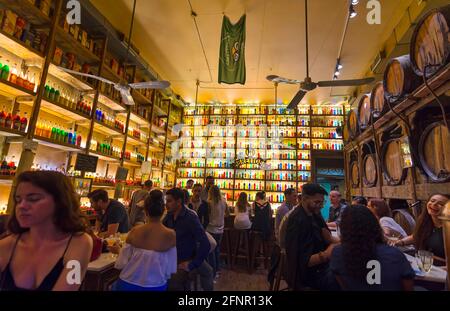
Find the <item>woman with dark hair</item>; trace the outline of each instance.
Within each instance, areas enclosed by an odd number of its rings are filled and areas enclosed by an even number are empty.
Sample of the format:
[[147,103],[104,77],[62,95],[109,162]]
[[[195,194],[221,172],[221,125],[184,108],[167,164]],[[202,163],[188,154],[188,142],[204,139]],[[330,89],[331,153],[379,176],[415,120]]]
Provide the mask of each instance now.
[[236,205],[234,224],[235,229],[241,230],[245,230],[250,229],[252,224],[250,220],[250,210],[251,206],[248,202],[247,195],[247,193],[243,192],[242,191],[239,195]]
[[450,198],[450,195],[440,194],[434,194],[428,199],[425,210],[423,209],[419,217],[413,234],[402,239],[397,242],[396,245],[403,246],[411,244],[414,244],[417,250],[427,250],[433,252],[435,261],[434,264],[439,265],[445,265],[445,254],[442,228],[443,228],[442,222],[439,217]]
[[370,199],[367,206],[372,213],[377,217],[385,235],[388,238],[403,238],[407,236],[407,234],[404,230],[392,217],[392,211],[383,199]]
[[[85,233],[87,224],[86,219],[81,215],[80,205],[71,181],[61,173],[50,171],[22,172],[17,178],[17,186],[14,190],[14,207],[8,225],[9,236],[0,241],[0,290],[6,290],[73,291],[78,290],[86,272],[92,251],[92,238]],[[71,261],[80,263],[81,273],[73,280],[77,282],[67,282],[71,267],[65,265]]]
[[[331,258],[330,267],[342,289],[345,290],[362,290],[366,291],[377,290],[412,290],[413,288],[415,273],[408,261],[401,251],[394,247],[389,246],[384,243],[383,232],[376,218],[371,211],[364,206],[360,205],[352,205],[344,210],[340,227],[341,239],[341,245],[336,246],[333,250]],[[368,279],[369,273],[373,267],[378,267],[380,275],[379,284],[369,284]],[[369,262],[374,260],[373,264]]]
[[[146,199],[144,204],[144,208],[148,218],[148,222],[143,225],[139,225],[133,228],[128,235],[124,246],[121,250],[115,265],[115,268],[122,270],[120,274],[119,279],[113,286],[113,290],[120,291],[163,291],[167,290],[167,282],[171,275],[177,271],[177,262],[176,239],[175,231],[164,226],[161,221],[161,218],[164,213],[164,206],[163,193],[158,190],[153,190]],[[117,249],[112,248],[112,251],[117,252]]]
[[268,241],[270,239],[272,232],[272,216],[273,212],[270,204],[266,199],[266,194],[264,191],[256,192],[255,201],[253,207],[254,217],[252,225],[252,230],[262,233],[264,241]]

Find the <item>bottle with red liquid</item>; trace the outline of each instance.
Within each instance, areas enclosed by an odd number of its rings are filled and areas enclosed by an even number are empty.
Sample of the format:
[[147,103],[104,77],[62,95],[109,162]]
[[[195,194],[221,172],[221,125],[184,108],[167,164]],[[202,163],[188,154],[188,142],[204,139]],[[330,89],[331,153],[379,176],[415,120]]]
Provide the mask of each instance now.
[[6,115],[5,111],[5,107],[3,107],[3,109],[0,113],[0,127],[5,127]]
[[15,114],[17,115],[14,115],[12,124],[12,128],[15,130],[20,130],[21,124],[21,119],[19,115],[20,114]]
[[8,113],[5,119],[5,127],[8,128],[12,128],[12,123],[13,119],[11,113]]

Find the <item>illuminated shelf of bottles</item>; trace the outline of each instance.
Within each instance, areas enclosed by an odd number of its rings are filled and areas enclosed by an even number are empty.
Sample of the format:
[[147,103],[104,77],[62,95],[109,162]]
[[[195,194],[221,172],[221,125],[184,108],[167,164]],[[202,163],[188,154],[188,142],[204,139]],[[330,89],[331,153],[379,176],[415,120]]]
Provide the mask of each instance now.
[[[144,119],[143,117],[139,115],[134,112],[131,112],[130,115],[130,120],[134,122],[140,126],[146,128],[144,127],[149,127],[150,124],[148,120]],[[123,112],[121,112],[117,114],[120,116],[122,116],[126,117],[127,113]],[[163,129],[164,133],[166,132]],[[154,127],[156,127],[155,124]]]
[[96,156],[101,160],[112,162],[119,162],[120,160],[121,159],[113,156],[106,155],[96,151],[90,150],[88,154]]
[[82,46],[80,42],[58,25],[56,28],[56,38],[55,36],[56,45],[61,48],[65,51],[70,51],[78,57],[80,57],[87,62],[91,64],[100,64],[100,58],[88,49]]
[[93,91],[95,87],[88,82],[79,77],[66,72],[61,69],[56,65],[52,63],[51,63],[49,67],[49,74],[65,82],[73,87],[83,91]]
[[70,144],[53,140],[45,137],[34,135],[34,140],[38,142],[40,144],[51,147],[66,151],[75,152],[80,152],[84,151],[84,148],[78,147],[75,145]]
[[0,45],[2,48],[7,50],[21,58],[25,60],[36,60],[43,61],[44,57],[42,53],[36,50],[30,46],[25,45],[23,42],[0,29]]
[[[99,91],[99,103],[103,104],[110,108],[111,110],[116,111],[122,111],[126,110],[125,106],[124,106],[120,103],[112,98],[110,96]],[[93,94],[92,94],[89,95],[93,100],[94,96]]]
[[107,135],[118,135],[115,137],[112,138],[124,140],[124,134],[120,130],[107,125],[98,121],[94,121],[94,131]]
[[11,96],[17,97],[18,96],[34,96],[36,95],[32,90],[28,89],[4,79],[0,78],[0,93],[5,93]]
[[147,142],[137,138],[128,134],[127,143],[129,143],[131,145],[146,146],[147,144]]

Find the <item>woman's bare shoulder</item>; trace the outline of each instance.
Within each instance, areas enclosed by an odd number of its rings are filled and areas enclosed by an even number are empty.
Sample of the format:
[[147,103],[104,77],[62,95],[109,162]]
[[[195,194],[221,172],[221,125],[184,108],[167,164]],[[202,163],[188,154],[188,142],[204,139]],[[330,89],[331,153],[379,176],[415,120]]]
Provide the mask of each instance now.
[[18,235],[10,235],[0,240],[0,271],[2,271],[6,265],[10,257],[13,250],[13,248],[18,238]]

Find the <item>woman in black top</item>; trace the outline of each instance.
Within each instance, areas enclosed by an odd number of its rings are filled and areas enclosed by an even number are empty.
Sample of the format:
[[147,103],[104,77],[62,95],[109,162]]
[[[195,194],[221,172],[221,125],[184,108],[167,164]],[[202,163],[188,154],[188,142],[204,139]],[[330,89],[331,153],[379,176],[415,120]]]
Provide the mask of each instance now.
[[51,290],[64,291],[78,290],[85,275],[92,251],[92,240],[89,235],[85,233],[86,223],[81,214],[79,201],[76,196],[72,183],[67,177],[60,173],[47,171],[39,171],[35,172],[24,172],[18,176],[17,187],[14,194],[15,204],[8,225],[9,236],[0,241],[0,290],[36,290],[47,291]]
[[402,246],[410,244],[414,244],[417,250],[430,250],[434,255],[435,258],[434,265],[445,265],[445,254],[442,227],[442,223],[439,217],[450,197],[450,196],[442,194],[434,194],[428,199],[426,206],[419,217],[413,234],[397,242],[396,245]]
[[252,230],[256,231],[261,232],[265,241],[269,240],[271,236],[272,232],[272,216],[273,212],[270,204],[266,199],[266,195],[264,191],[256,193],[255,200],[253,207],[254,217],[252,225]]

